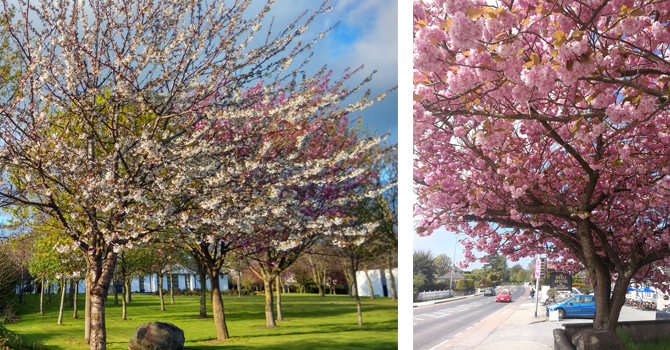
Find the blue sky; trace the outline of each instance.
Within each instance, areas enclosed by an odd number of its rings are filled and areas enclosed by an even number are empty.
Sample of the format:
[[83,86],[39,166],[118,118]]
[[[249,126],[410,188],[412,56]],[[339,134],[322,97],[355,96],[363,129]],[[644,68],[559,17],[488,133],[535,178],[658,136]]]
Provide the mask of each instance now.
[[[447,232],[442,228],[440,228],[431,235],[426,237],[421,237],[415,234],[413,236],[413,250],[430,250],[434,256],[441,254],[445,254],[453,259],[455,244],[457,244],[456,249],[456,262],[462,261],[465,258],[463,252],[464,248],[457,240],[470,237],[463,234],[458,235]],[[508,268],[518,263],[525,269],[534,258],[523,258],[516,262],[508,261]],[[477,261],[471,264],[464,270],[470,270],[483,267],[483,263]],[[473,249],[473,254],[478,257],[486,255],[484,252],[479,252]]]
[[[297,40],[310,41],[319,33],[326,30],[339,21],[340,25],[330,32],[313,47],[314,55],[307,68],[308,72],[315,72],[325,64],[332,70],[334,79],[341,77],[344,70],[349,67],[353,69],[363,65],[364,69],[349,81],[352,87],[360,82],[376,68],[378,72],[366,87],[372,90],[372,97],[382,93],[398,84],[398,2],[385,0],[334,0],[328,4],[334,8],[331,12],[316,17],[315,22],[309,25],[309,29]],[[394,91],[382,101],[362,111],[363,124],[379,134],[391,132],[387,140],[397,144],[398,138],[398,94]],[[284,28],[305,10],[310,14],[320,7],[321,2],[312,0],[278,0],[266,17],[267,22],[274,16],[274,31]],[[253,4],[254,8],[249,9],[249,14],[256,14],[255,7],[259,7],[265,3],[260,1]],[[265,35],[265,26],[257,36]]]

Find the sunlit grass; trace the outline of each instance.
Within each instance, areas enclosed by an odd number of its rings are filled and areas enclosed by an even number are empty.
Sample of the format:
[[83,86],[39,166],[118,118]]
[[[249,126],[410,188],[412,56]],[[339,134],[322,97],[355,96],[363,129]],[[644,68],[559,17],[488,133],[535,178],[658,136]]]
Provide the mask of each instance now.
[[[264,296],[224,296],[225,315],[231,339],[223,344],[215,341],[216,334],[208,300],[208,319],[199,319],[199,296],[175,296],[176,305],[170,305],[169,295],[165,298],[167,311],[161,313],[158,295],[133,294],[133,301],[128,306],[128,321],[121,321],[121,303],[114,305],[112,296],[106,301],[107,349],[127,349],[129,340],[138,325],[146,322],[159,321],[171,323],[185,331],[186,349],[224,348],[229,349],[257,349],[267,350],[268,346],[278,349],[306,350],[311,349],[398,349],[398,324],[397,303],[387,298],[362,298],[363,320],[364,326],[358,327],[355,300],[347,296],[331,295],[320,297],[313,294],[298,294],[292,293],[282,295],[282,310],[285,321],[277,323],[278,328],[265,329]],[[66,306],[62,325],[56,325],[60,298],[52,295],[52,305],[45,305],[45,315],[39,315],[39,295],[28,295],[26,305],[17,305],[16,310],[22,321],[5,326],[30,341],[38,341],[52,349],[88,349],[84,341],[84,299],[82,294],[79,299],[79,319],[72,319],[72,308]]]

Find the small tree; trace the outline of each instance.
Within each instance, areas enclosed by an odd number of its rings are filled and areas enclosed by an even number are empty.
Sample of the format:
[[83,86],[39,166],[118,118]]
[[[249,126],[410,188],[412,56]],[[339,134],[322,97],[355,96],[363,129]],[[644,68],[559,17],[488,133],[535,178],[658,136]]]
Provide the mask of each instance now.
[[436,268],[433,262],[435,258],[430,251],[420,250],[415,250],[413,253],[413,271],[414,275],[421,273],[425,276],[428,281],[433,282]]
[[413,276],[413,282],[414,300],[416,300],[418,296],[418,292],[420,287],[426,282],[426,277],[422,273],[418,273]]

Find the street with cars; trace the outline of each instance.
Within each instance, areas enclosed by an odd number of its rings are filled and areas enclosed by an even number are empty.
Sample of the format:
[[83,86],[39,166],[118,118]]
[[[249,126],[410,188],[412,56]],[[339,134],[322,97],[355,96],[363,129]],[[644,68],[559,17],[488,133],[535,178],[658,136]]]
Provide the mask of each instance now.
[[523,286],[504,286],[495,291],[498,292],[504,289],[508,289],[512,302],[496,302],[496,297],[481,295],[464,299],[415,308],[413,314],[413,350],[430,350],[471,329],[519,299],[527,292]]
[[[547,308],[555,304],[544,305],[540,303],[535,315],[536,303],[528,296],[532,287],[512,286],[502,286],[495,290],[495,295],[504,289],[510,289],[512,302],[495,302],[495,296],[483,296],[487,289],[482,290],[480,294],[468,296],[464,299],[447,302],[438,301],[433,305],[422,303],[415,303],[413,326],[413,350],[487,350],[493,348],[535,350],[551,350],[554,344],[553,329],[560,328],[565,324],[586,323],[592,322],[592,315],[579,315],[575,312],[570,311],[557,322],[551,322],[547,316]],[[619,321],[642,321],[670,317],[670,310],[655,312],[627,304],[621,311]],[[571,298],[585,298],[572,301],[573,305],[588,303],[578,303],[574,301],[588,301],[585,297],[594,298],[590,295],[578,294],[567,299],[568,305]]]

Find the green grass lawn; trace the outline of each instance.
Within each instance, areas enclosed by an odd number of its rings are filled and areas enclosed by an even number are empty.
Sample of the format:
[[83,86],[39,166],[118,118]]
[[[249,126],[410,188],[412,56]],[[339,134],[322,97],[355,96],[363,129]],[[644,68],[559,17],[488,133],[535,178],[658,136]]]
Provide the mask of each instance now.
[[[225,317],[231,339],[222,343],[217,343],[214,322],[211,316],[211,306],[208,299],[208,319],[199,319],[199,296],[175,296],[175,305],[170,305],[170,297],[166,296],[166,312],[160,312],[160,301],[158,296],[139,294],[133,294],[132,303],[128,305],[128,321],[121,321],[122,304],[115,305],[113,295],[108,298],[106,312],[107,338],[107,349],[127,349],[129,340],[138,325],[146,322],[159,321],[171,323],[182,329],[185,334],[185,349],[252,349],[267,350],[268,346],[278,349],[306,350],[311,349],[398,349],[398,322],[397,303],[387,298],[362,298],[363,326],[358,327],[355,300],[345,295],[329,295],[322,297],[312,294],[290,294],[282,294],[282,311],[285,321],[277,322],[278,328],[270,329],[264,328],[264,296],[224,296]],[[27,295],[26,305],[16,305],[17,313],[21,318],[20,322],[4,325],[10,330],[20,335],[26,340],[41,343],[52,349],[89,349],[83,342],[84,326],[84,294],[79,297],[79,319],[72,319],[72,309],[66,304],[62,325],[57,325],[60,295],[52,295],[52,304],[47,306],[45,297],[45,315],[39,315],[39,295]]]

